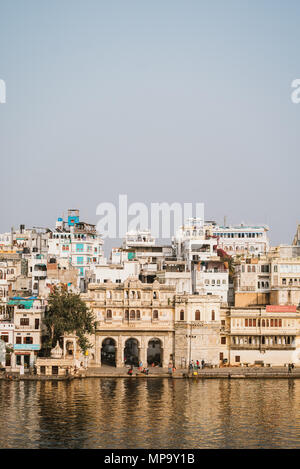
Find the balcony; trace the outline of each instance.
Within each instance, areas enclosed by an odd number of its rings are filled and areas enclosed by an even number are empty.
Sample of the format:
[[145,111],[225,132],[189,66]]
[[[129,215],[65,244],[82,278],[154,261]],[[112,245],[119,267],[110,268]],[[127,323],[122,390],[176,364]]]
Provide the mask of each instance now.
[[263,351],[270,350],[296,350],[296,345],[290,344],[263,344],[259,345],[255,344],[231,344],[230,347],[231,350],[265,350]]

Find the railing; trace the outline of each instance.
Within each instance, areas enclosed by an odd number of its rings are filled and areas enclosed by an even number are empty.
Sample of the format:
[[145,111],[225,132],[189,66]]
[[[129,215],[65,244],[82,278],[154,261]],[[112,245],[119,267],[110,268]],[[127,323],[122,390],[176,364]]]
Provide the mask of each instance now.
[[290,344],[231,344],[230,347],[231,350],[283,350],[294,350],[296,349],[296,345]]

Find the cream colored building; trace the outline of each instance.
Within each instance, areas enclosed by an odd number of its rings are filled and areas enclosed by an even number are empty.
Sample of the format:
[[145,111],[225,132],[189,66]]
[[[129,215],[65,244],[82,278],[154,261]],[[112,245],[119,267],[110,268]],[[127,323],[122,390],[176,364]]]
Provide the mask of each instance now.
[[175,335],[174,340],[175,354],[175,364],[177,368],[183,367],[189,364],[191,360],[195,361],[199,360],[212,365],[219,365],[220,361],[220,355],[222,347],[220,347],[220,330],[221,326],[220,305],[220,297],[213,295],[176,295],[175,300]]
[[137,279],[128,279],[124,283],[116,285],[112,283],[100,284],[90,284],[88,294],[82,296],[93,311],[97,322],[96,334],[91,340],[94,346],[90,352],[89,366],[100,366],[104,364],[108,364],[119,367],[126,365],[142,363],[149,366],[153,363],[167,368],[171,360],[178,367],[187,367],[190,360],[203,360],[207,363],[218,365],[220,358],[220,297],[212,295],[202,295],[176,294],[175,286],[163,285],[156,281],[151,284],[143,283]]
[[89,365],[101,366],[103,364],[109,364],[121,367],[131,363],[138,364],[141,360],[144,366],[149,362],[155,361],[164,367],[168,366],[169,361],[173,359],[174,347],[174,300],[175,288],[171,286],[165,286],[155,282],[151,284],[142,283],[137,278],[128,280],[120,284],[116,284],[111,282],[103,284],[89,284],[88,293],[82,296],[93,311],[97,322],[96,334],[93,338],[93,348],[90,352],[90,358]]
[[230,365],[249,364],[255,364],[255,362],[261,362],[265,364],[278,365],[284,365],[288,363],[293,363],[300,366],[300,311],[295,306],[277,305],[269,305],[265,307],[235,307],[229,308],[226,314],[229,322],[230,332],[227,336],[228,341],[227,346],[227,354]]

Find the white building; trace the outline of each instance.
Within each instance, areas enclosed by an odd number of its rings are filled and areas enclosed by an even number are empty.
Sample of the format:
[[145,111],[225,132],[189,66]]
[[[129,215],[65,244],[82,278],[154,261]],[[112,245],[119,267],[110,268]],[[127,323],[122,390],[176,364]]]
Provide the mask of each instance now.
[[218,247],[222,249],[230,255],[243,254],[263,254],[268,252],[270,246],[269,243],[269,239],[267,233],[270,229],[266,226],[246,226],[242,225],[230,226],[211,226],[213,236],[217,237],[218,243]]
[[105,262],[103,251],[103,241],[100,235],[96,230],[95,225],[79,222],[79,210],[68,210],[68,220],[66,223],[62,218],[58,218],[55,231],[52,232],[48,241],[49,250],[48,251],[48,257],[54,257],[68,260],[70,264],[78,269],[79,280],[85,278],[86,271],[89,271],[93,265],[97,265]]
[[220,296],[223,303],[228,303],[229,276],[228,265],[218,255],[218,249],[217,238],[212,234],[211,229],[206,227],[202,219],[192,218],[184,226],[180,227],[173,240],[173,244],[174,252],[178,259],[184,260],[187,264],[188,269],[191,273],[191,277],[192,293],[203,295],[216,295]]
[[14,307],[13,317],[14,325],[14,338],[13,345],[14,353],[12,359],[12,366],[15,367],[25,366],[26,367],[33,366],[36,360],[38,352],[41,348],[42,324],[42,320],[44,319],[45,307],[45,302],[41,299],[33,297],[26,298],[18,297],[13,297],[8,301],[8,305]]

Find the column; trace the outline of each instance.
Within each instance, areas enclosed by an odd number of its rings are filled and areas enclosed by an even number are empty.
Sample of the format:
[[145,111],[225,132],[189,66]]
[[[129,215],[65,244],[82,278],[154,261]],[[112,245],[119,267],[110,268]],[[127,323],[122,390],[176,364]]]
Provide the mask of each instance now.
[[116,366],[117,368],[125,366],[124,365],[124,353],[122,341],[122,337],[120,336],[116,339],[115,358],[116,362]]

